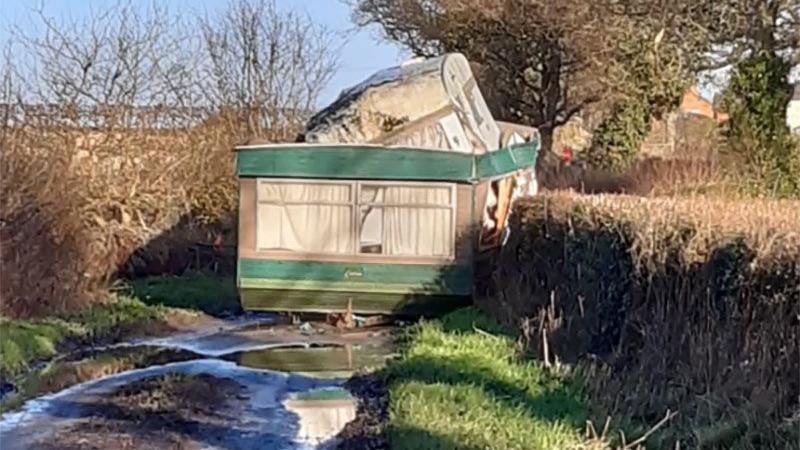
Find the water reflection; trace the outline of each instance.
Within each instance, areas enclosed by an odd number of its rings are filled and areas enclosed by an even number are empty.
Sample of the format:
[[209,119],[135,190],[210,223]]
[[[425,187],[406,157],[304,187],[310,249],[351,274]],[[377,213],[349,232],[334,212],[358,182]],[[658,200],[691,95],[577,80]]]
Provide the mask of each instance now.
[[340,387],[329,387],[309,390],[292,395],[284,402],[284,406],[291,412],[297,415],[299,423],[297,438],[300,442],[316,446],[328,441],[338,434],[346,425],[356,417],[357,403],[354,397],[346,390]]
[[51,362],[41,369],[31,372],[17,382],[15,387],[16,391],[5,396],[0,401],[0,412],[15,408],[27,400],[44,395],[57,392],[72,386],[85,382],[132,370],[178,362],[188,361],[201,358],[204,356],[186,350],[143,345],[107,349],[102,351],[86,351],[66,359]]
[[295,373],[321,378],[340,378],[348,377],[358,371],[379,368],[383,366],[391,355],[392,350],[388,345],[352,344],[335,345],[317,344],[298,345],[240,352],[226,355],[222,358],[231,361],[243,366],[253,368]]

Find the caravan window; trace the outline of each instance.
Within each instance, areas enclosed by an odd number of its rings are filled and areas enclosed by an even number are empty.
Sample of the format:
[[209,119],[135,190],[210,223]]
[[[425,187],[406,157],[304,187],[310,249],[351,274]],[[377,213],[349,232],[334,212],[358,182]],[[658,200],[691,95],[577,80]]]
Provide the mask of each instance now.
[[449,258],[453,256],[455,194],[453,185],[436,184],[358,182],[329,182],[259,179],[257,195],[257,246],[260,251],[280,251],[316,254]]
[[354,247],[352,233],[352,186],[347,184],[319,183],[289,183],[261,180],[258,185],[257,226],[257,247],[261,250],[283,250],[297,252],[320,253],[351,253]]
[[454,204],[452,187],[446,186],[372,185],[363,183],[360,187],[359,242],[359,252],[364,253],[374,253],[386,255],[405,256],[447,257],[452,255],[453,248],[453,218]]

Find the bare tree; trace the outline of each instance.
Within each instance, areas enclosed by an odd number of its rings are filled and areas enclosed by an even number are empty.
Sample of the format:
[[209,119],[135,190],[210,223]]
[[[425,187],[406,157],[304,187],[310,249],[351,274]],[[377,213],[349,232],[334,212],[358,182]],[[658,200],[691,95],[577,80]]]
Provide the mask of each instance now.
[[[500,118],[524,122],[540,128],[544,158],[538,159],[538,169],[545,169],[555,127],[565,123],[576,113],[591,110],[593,121],[606,124],[601,134],[613,134],[597,141],[594,150],[601,160],[607,159],[607,147],[624,147],[626,156],[634,156],[650,128],[651,119],[673,110],[697,74],[712,57],[715,39],[726,27],[714,22],[719,14],[727,13],[738,0],[609,0],[601,2],[589,0],[546,1],[540,0],[352,0],[356,19],[361,25],[374,24],[381,26],[387,39],[401,43],[417,54],[428,55],[445,51],[460,51],[477,64],[483,90],[495,114]],[[763,0],[787,3],[799,0]]]
[[683,49],[684,53],[694,55],[689,63],[695,71],[721,68],[736,62],[749,55],[766,50],[782,54],[793,64],[800,64],[800,0],[614,0],[612,8],[616,14],[627,16],[639,23],[662,27],[674,37],[673,44]]
[[[236,196],[232,146],[243,137],[258,134],[282,139],[299,126],[302,114],[314,108],[319,94],[336,64],[327,35],[304,15],[280,12],[272,2],[234,1],[227,11],[214,18],[178,15],[157,3],[147,6],[122,1],[76,21],[57,20],[41,9],[34,12],[38,29],[14,30],[14,52],[6,52],[0,98],[3,103],[2,166],[0,170],[0,274],[0,313],[24,316],[73,306],[92,300],[91,291],[102,289],[119,271],[170,267],[169,259],[187,257],[196,244],[217,236],[232,237]],[[269,127],[282,128],[273,134]]]
[[719,68],[739,61],[743,58],[763,52],[776,52],[792,65],[800,64],[800,0],[724,0],[710,3],[709,9],[714,14],[701,23],[707,32],[711,41],[715,44],[715,50],[706,63],[708,68]]
[[[19,82],[12,57],[13,51],[13,43],[10,41],[4,44],[2,61],[0,61],[0,120],[2,120],[2,124],[0,124],[0,151],[6,147],[6,142],[8,137],[9,129],[13,124],[16,113],[16,108],[20,97],[18,89]],[[2,158],[2,152],[0,152],[0,158]]]
[[204,55],[202,89],[209,104],[215,107],[236,112],[235,116],[246,128],[245,135],[284,139],[301,128],[305,121],[314,110],[321,91],[335,72],[337,56],[330,31],[314,24],[308,16],[292,11],[281,13],[273,0],[235,0],[225,11],[214,17],[200,18]]
[[[179,17],[155,3],[146,8],[135,7],[128,3],[118,3],[112,7],[99,11],[79,21],[64,22],[58,21],[40,9],[35,12],[41,29],[38,34],[16,30],[16,35],[31,55],[26,72],[28,96],[28,102],[43,105],[69,106],[72,120],[78,120],[77,111],[91,112],[94,117],[92,125],[113,126],[132,126],[142,118],[134,117],[133,108],[173,107],[191,104],[195,92],[196,64],[191,48],[192,38],[183,32],[186,28]],[[85,116],[75,125],[82,126],[87,125]]]
[[387,38],[400,43],[419,55],[427,56],[446,51],[458,51],[477,64],[476,69],[488,102],[498,118],[522,122],[538,127],[542,138],[543,155],[549,153],[555,127],[565,123],[587,106],[603,99],[602,85],[596,75],[614,45],[611,36],[603,31],[609,24],[604,24],[604,14],[597,14],[601,8],[585,0],[568,0],[556,2],[541,0],[507,0],[499,1],[477,0],[359,0],[354,4],[356,21],[363,25],[374,23],[382,27]]

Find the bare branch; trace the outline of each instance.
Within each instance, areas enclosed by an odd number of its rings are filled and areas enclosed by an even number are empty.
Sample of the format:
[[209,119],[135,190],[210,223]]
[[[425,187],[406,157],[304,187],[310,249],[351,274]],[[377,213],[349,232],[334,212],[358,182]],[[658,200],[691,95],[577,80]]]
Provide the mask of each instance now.
[[228,10],[215,17],[202,17],[199,21],[206,61],[202,68],[204,82],[202,90],[208,103],[216,108],[234,108],[246,124],[246,134],[263,136],[268,131],[297,129],[312,111],[323,86],[330,80],[337,66],[335,49],[328,30],[315,25],[308,16],[294,12],[280,13],[274,2],[265,0],[241,0],[231,4]]

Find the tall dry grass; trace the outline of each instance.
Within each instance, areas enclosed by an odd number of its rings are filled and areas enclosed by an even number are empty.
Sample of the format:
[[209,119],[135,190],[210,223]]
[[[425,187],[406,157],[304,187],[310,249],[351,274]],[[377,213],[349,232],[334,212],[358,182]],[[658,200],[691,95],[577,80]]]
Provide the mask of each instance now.
[[[190,127],[155,129],[150,127],[110,129],[79,128],[55,125],[51,115],[44,122],[30,121],[7,130],[0,173],[0,252],[2,267],[0,290],[0,314],[21,317],[37,316],[82,305],[102,298],[104,290],[120,274],[130,276],[177,272],[205,265],[198,261],[198,250],[207,249],[211,259],[225,258],[211,263],[232,268],[232,253],[224,250],[235,245],[237,191],[232,148],[249,134],[238,128],[238,118],[223,119],[218,117]],[[271,139],[286,140],[295,134],[286,129]]]
[[[236,136],[224,127],[206,126],[159,131],[148,129],[98,130],[28,124],[9,130],[0,171],[2,259],[1,313],[16,316],[32,316],[85,304],[122,269],[135,272],[137,267],[156,263],[198,242],[212,243],[211,231],[228,232],[228,240],[232,239],[236,194],[232,151]],[[162,242],[162,248],[144,248],[155,239],[179,225],[182,230],[169,242]]]
[[48,16],[43,9],[33,11],[37,27],[15,32],[0,62],[0,127],[2,151],[0,178],[0,314],[21,317],[48,314],[104,298],[102,292],[116,276],[174,272],[205,265],[233,267],[231,252],[220,251],[235,242],[235,182],[232,146],[254,137],[275,141],[294,140],[337,64],[331,34],[304,14],[280,8],[270,0],[235,0],[213,15],[173,12],[163,4],[138,5],[125,2],[110,4],[77,21]]
[[668,196],[702,194],[712,194],[728,196],[738,196],[737,181],[716,157],[708,157],[686,156],[665,158],[661,157],[645,157],[635,161],[629,169],[622,173],[577,166],[569,166],[555,167],[543,175],[541,183],[544,188],[550,190],[572,190],[576,192],[593,194],[600,193],[610,193],[646,196]]
[[632,417],[641,423],[653,423],[668,409],[680,413],[655,447],[705,448],[790,449],[798,442],[800,322],[800,201],[697,197],[649,198],[620,195],[583,195],[556,191],[519,206],[512,222],[513,232],[494,264],[492,289],[482,304],[506,323],[522,326],[528,337],[528,350],[537,357],[576,363],[588,380],[590,395],[612,415]]

